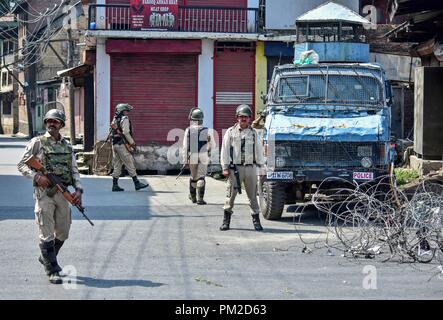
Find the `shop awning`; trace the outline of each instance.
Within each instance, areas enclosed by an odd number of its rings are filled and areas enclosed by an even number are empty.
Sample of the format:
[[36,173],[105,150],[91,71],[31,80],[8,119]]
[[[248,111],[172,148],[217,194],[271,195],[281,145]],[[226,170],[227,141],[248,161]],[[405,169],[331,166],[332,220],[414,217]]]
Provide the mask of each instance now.
[[85,64],[84,64],[71,68],[62,70],[57,72],[57,75],[60,77],[81,77],[91,72],[93,68],[91,65]]

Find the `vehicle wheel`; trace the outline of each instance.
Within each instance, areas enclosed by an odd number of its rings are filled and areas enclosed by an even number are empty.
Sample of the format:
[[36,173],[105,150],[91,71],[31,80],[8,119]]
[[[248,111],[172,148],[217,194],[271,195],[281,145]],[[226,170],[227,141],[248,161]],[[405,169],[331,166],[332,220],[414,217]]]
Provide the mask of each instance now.
[[285,202],[285,192],[282,184],[278,182],[260,181],[259,188],[259,192],[260,206],[263,217],[267,220],[276,220],[280,219],[282,215]]

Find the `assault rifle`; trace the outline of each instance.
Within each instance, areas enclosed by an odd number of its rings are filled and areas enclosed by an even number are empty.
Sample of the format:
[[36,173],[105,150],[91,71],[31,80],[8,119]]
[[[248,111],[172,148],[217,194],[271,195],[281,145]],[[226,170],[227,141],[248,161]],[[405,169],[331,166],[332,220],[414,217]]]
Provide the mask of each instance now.
[[126,138],[117,124],[113,123],[111,123],[111,129],[116,131],[120,136],[127,151],[131,153],[132,154],[136,153],[136,149],[135,145],[128,143],[127,139]]
[[25,163],[30,167],[41,173],[47,177],[53,187],[56,187],[57,191],[62,193],[65,199],[78,209],[85,219],[93,226],[95,226],[90,219],[86,215],[84,212],[86,209],[79,204],[75,204],[73,195],[69,192],[68,188],[64,185],[60,178],[54,174],[47,171],[35,156],[30,157]]
[[242,194],[241,186],[240,181],[239,172],[237,167],[238,166],[232,163],[229,165],[229,169],[233,171],[236,181],[234,188],[235,189],[237,190],[239,194]]
[[236,164],[234,163],[233,154],[233,148],[231,145],[230,150],[231,158],[231,162],[228,169],[233,170],[233,171],[236,181],[234,188],[235,189],[237,190],[239,194],[242,194],[240,179],[239,174],[238,168]]

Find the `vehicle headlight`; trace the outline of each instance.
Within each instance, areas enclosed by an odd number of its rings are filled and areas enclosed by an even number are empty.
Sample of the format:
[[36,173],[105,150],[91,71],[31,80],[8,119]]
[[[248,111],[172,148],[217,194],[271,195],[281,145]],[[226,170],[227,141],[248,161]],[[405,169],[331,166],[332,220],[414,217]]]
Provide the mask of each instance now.
[[364,157],[361,161],[361,165],[365,168],[371,168],[373,166],[373,162],[371,158],[367,157]]
[[275,155],[277,156],[290,157],[291,155],[291,150],[290,146],[278,145],[276,146],[275,147]]
[[285,167],[286,165],[286,160],[284,158],[280,157],[276,157],[275,161],[276,167]]

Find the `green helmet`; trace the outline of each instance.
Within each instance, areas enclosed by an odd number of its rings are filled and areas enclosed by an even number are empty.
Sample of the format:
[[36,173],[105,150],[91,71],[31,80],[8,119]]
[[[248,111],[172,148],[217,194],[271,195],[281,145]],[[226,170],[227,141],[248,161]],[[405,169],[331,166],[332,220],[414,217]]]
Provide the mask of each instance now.
[[60,110],[56,109],[52,109],[48,111],[44,117],[44,122],[46,125],[46,121],[50,119],[54,119],[60,121],[62,124],[62,126],[65,126],[66,118],[64,112]]
[[200,121],[202,121],[204,117],[204,114],[202,110],[198,108],[192,108],[189,115],[189,120]]
[[116,106],[115,113],[119,114],[120,113],[124,111],[129,111],[133,110],[133,107],[130,105],[126,103],[121,103]]
[[251,108],[247,105],[245,104],[241,104],[243,105],[239,105],[236,110],[236,116],[240,116],[238,115],[252,117],[252,112]]

